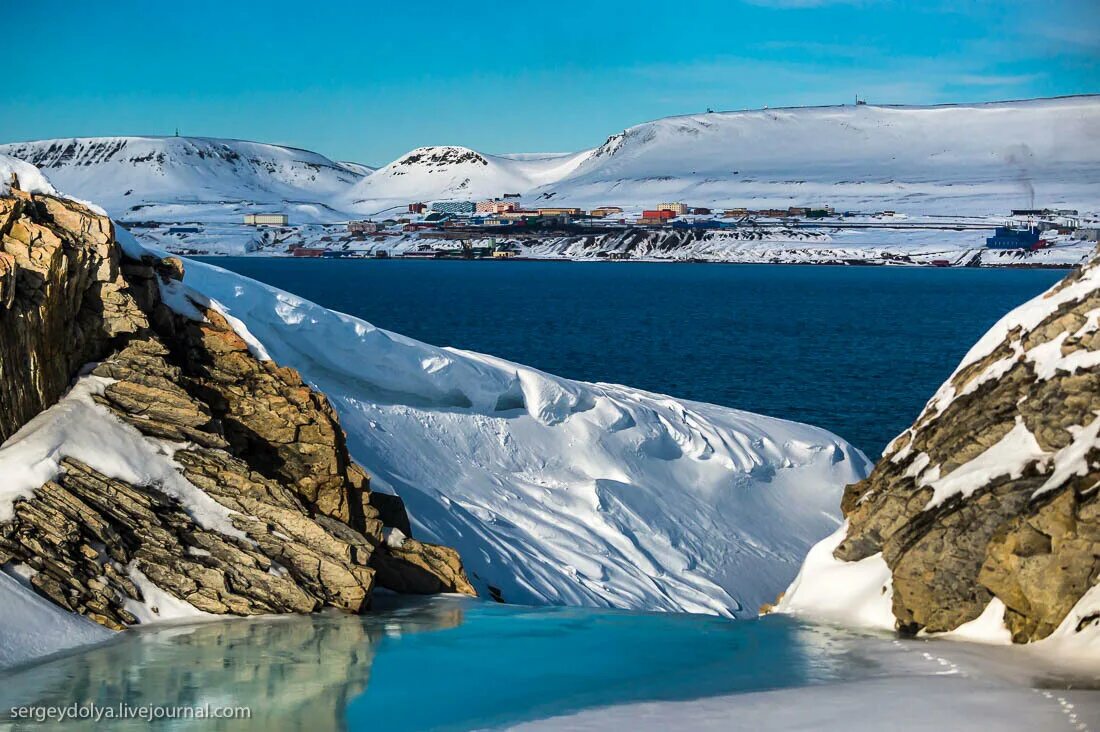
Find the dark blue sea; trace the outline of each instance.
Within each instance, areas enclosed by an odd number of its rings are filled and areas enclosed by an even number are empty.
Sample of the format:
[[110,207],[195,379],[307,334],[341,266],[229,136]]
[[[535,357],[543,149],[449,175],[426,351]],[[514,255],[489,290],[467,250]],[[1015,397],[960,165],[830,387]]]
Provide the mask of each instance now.
[[1065,271],[1029,269],[954,269],[759,265],[373,260],[305,260],[239,257],[206,260],[380,326],[434,344],[489,353],[571,378],[621,383],[679,397],[725,405],[821,426],[851,441],[873,458],[912,420],[974,342],[1009,309],[1038,294],[1065,275]]

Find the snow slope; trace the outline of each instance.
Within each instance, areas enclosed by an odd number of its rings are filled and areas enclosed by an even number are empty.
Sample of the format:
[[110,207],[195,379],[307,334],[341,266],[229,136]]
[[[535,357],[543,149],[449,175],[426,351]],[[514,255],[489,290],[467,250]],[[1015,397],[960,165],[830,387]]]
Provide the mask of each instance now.
[[94,643],[110,638],[113,634],[101,626],[81,616],[69,613],[38,595],[12,575],[0,571],[0,606],[3,610],[3,618],[0,622],[0,669],[32,660],[78,646]]
[[807,547],[839,525],[836,508],[842,486],[864,475],[869,462],[845,441],[817,428],[608,384],[591,384],[559,378],[494,357],[423,344],[212,266],[189,261],[185,284],[215,299],[278,362],[293,366],[325,393],[339,413],[353,455],[372,473],[374,487],[395,491],[406,500],[418,536],[456,546],[481,593],[496,587],[508,601],[750,615],[792,578]]
[[114,217],[126,220],[201,221],[240,221],[242,212],[260,210],[287,211],[295,221],[329,220],[335,216],[328,204],[329,199],[346,190],[364,177],[364,166],[338,163],[306,150],[246,141],[191,137],[106,137],[48,140],[0,145],[0,154],[18,158],[41,168],[60,190],[96,200]]
[[685,200],[698,205],[832,205],[839,209],[894,208],[907,212],[988,214],[1037,205],[1095,208],[1100,188],[1100,96],[1087,96],[967,105],[911,106],[878,106],[872,105],[769,109],[671,117],[632,127],[608,140],[564,178],[535,192],[580,204],[669,200]]

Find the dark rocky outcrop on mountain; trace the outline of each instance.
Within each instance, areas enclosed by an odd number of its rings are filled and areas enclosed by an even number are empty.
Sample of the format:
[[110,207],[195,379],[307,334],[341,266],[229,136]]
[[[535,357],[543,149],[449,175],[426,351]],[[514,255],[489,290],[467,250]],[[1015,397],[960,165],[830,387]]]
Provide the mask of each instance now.
[[853,562],[881,552],[892,573],[894,614],[901,631],[947,631],[978,617],[994,597],[1006,605],[1004,619],[1016,643],[1046,638],[1100,577],[1100,316],[1100,254],[1045,295],[1015,311],[961,366],[930,402],[913,426],[893,442],[868,478],[847,488],[841,507],[849,522],[848,534],[833,556]]
[[[400,498],[371,493],[368,474],[350,458],[336,413],[323,395],[306,385],[296,371],[259,358],[211,303],[182,294],[183,264],[178,258],[127,260],[116,241],[110,220],[71,200],[15,191],[0,200],[0,438],[4,439],[61,397],[85,363],[104,386],[92,397],[103,408],[136,429],[132,439],[147,442],[174,467],[182,485],[197,494],[182,500],[179,489],[155,480],[136,485],[105,474],[71,456],[63,457],[60,473],[27,498],[15,501],[13,519],[0,525],[0,565],[21,564],[31,569],[31,585],[55,603],[116,630],[136,622],[132,602],[141,600],[144,580],[206,612],[245,615],[278,612],[309,612],[329,606],[357,613],[368,609],[375,585],[412,593],[473,592],[455,550],[412,540],[386,542],[385,535],[408,536],[409,522]],[[166,287],[186,301],[172,309],[161,296]]]

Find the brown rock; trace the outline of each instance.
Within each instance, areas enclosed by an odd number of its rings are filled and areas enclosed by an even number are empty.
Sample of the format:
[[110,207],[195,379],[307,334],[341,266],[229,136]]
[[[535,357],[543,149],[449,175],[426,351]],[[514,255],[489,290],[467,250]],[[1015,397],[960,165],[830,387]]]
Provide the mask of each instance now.
[[[909,430],[889,447],[868,478],[847,488],[841,506],[850,523],[847,536],[833,554],[850,562],[881,552],[893,575],[893,608],[899,628],[909,631],[947,631],[977,617],[995,596],[1007,606],[1006,621],[1017,643],[1049,636],[1100,575],[1100,444],[1086,445],[1082,469],[1050,486],[1052,458],[1100,416],[1100,367],[1073,367],[1041,379],[1031,359],[1019,355],[1060,341],[1055,353],[1072,356],[1100,349],[1100,336],[1088,326],[1090,314],[1100,308],[1100,291],[1094,289],[1053,309],[1030,329],[1016,328],[987,356],[959,369],[949,382],[955,393],[944,406],[933,400]],[[988,450],[1019,425],[1024,426],[1047,456],[1022,467],[1015,464],[989,472],[968,497],[956,496],[931,507],[932,490],[922,480],[942,479]],[[1054,291],[1081,280],[1079,270]],[[1100,258],[1094,258],[1085,269],[1100,268]]]

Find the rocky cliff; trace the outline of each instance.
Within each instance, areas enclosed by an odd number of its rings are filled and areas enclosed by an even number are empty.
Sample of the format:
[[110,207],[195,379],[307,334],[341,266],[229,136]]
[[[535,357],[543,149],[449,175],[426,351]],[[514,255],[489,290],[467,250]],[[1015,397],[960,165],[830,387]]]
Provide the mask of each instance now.
[[[905,633],[951,631],[994,608],[1017,643],[1043,639],[1069,620],[1077,631],[1097,621],[1098,615],[1078,604],[1100,577],[1100,259],[1099,254],[1046,293],[1009,314],[975,346],[909,429],[891,443],[869,477],[847,488],[841,505],[849,525],[832,556],[845,563],[882,560],[889,571],[882,591],[889,589],[896,626]],[[805,594],[806,576],[791,589]],[[835,595],[848,590],[837,584]]]
[[[66,198],[24,193],[14,186],[11,195],[0,199],[0,439],[27,445],[53,422],[73,420],[77,431],[103,430],[103,452],[76,449],[91,437],[80,433],[54,444],[35,466],[55,465],[43,481],[28,489],[11,470],[0,487],[0,564],[60,606],[115,629],[139,622],[149,609],[150,588],[209,613],[310,612],[328,606],[354,612],[368,610],[374,586],[416,593],[473,592],[454,550],[414,541],[401,499],[371,492],[367,473],[350,458],[336,413],[323,395],[310,388],[293,369],[278,366],[240,335],[215,306],[182,286],[183,265],[178,259],[126,258],[116,240],[110,219]],[[142,456],[137,470],[123,471],[109,455]],[[75,408],[84,409],[85,422],[75,422]]]

